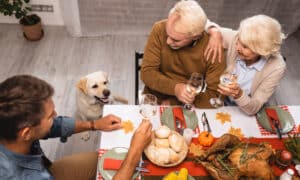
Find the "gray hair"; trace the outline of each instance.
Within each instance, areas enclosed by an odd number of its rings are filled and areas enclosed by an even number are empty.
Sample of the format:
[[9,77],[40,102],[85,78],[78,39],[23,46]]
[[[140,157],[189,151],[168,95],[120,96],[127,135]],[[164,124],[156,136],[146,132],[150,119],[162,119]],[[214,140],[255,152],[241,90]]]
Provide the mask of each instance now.
[[201,7],[196,1],[192,0],[182,0],[178,2],[177,2],[174,7],[170,10],[169,15],[169,16],[175,14],[179,17],[174,24],[174,28],[176,32],[185,33],[191,36],[196,36],[201,34],[204,30],[205,25],[207,20],[207,17],[205,13]]
[[280,24],[277,20],[265,15],[256,15],[245,19],[241,21],[239,29],[239,39],[243,44],[247,46],[254,52],[260,55],[264,56],[268,56],[279,52],[282,42],[285,37],[283,33],[282,34],[282,29]]

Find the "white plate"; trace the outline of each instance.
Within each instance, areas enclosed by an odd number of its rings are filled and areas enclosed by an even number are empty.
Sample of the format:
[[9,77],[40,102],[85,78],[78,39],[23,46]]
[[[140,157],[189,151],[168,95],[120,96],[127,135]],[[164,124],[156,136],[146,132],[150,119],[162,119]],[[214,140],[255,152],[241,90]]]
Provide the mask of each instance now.
[[[128,152],[128,149],[126,148],[121,147],[117,147],[107,151],[103,154],[98,162],[98,170],[102,176],[105,180],[111,180],[116,173],[118,171],[112,170],[105,170],[103,169],[104,161],[105,158],[108,158],[120,160],[124,160]],[[135,179],[139,174],[137,171],[133,176],[132,179]]]

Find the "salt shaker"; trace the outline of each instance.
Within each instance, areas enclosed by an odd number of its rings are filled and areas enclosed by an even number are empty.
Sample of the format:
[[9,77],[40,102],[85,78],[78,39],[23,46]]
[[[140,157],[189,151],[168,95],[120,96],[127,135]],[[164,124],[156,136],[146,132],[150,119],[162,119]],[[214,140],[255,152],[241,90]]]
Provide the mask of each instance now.
[[279,179],[280,180],[292,180],[294,173],[294,171],[293,170],[289,168],[290,169],[288,169],[283,173],[281,175]]
[[183,136],[188,146],[191,142],[192,138],[194,134],[193,130],[189,128],[185,128],[187,129],[184,129],[183,134]]
[[298,174],[299,177],[300,175],[300,164],[297,164],[295,167],[296,170]]

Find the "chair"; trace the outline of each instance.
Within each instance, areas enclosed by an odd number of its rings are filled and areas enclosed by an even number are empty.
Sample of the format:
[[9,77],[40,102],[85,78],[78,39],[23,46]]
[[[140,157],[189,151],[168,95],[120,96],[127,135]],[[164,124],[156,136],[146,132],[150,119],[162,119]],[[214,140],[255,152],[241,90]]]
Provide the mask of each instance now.
[[141,64],[143,57],[144,53],[143,52],[135,51],[135,103],[136,105],[139,104],[139,80],[140,82],[139,73],[141,72],[139,72],[141,68]]

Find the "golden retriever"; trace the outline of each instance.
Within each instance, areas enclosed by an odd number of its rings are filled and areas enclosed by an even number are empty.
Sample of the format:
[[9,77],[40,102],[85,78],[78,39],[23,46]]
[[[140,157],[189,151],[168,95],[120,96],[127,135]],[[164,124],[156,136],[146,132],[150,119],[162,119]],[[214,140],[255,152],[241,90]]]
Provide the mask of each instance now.
[[[115,100],[124,104],[128,104],[128,100],[122,97],[118,96],[113,96],[110,91],[108,87],[108,76],[106,72],[98,71],[87,75],[79,80],[76,86],[77,87],[76,96],[76,101],[77,107],[76,116],[82,120],[94,120],[102,117],[103,106],[106,104],[112,104]],[[89,137],[83,138],[83,139],[88,141]]]

